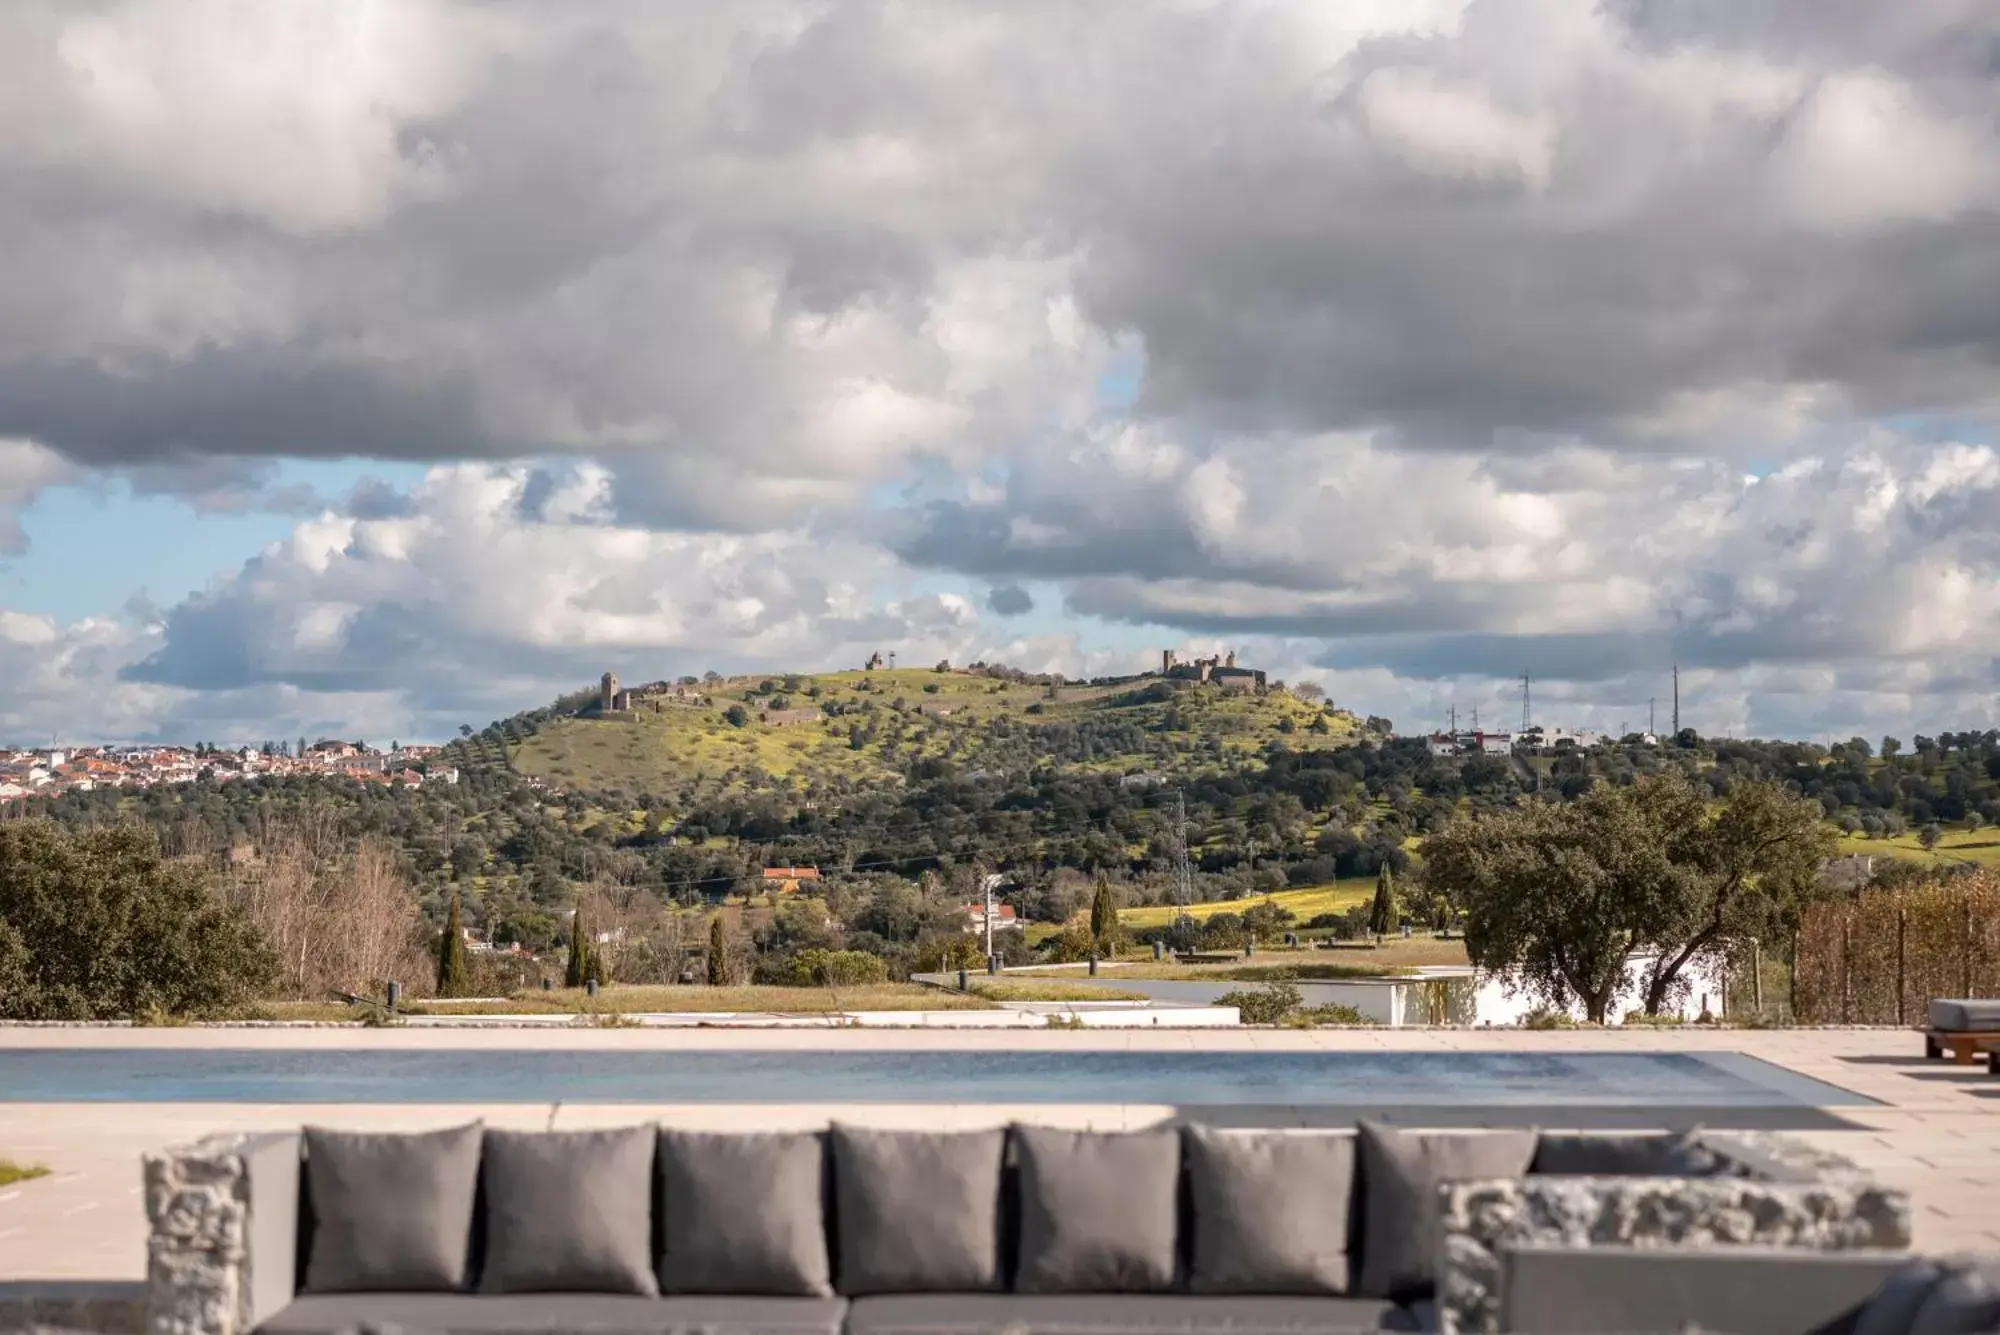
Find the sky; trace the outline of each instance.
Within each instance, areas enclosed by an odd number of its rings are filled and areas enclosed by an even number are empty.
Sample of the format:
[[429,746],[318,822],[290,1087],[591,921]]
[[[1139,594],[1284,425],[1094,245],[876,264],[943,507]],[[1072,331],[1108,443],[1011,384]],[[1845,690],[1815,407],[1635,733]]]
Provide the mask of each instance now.
[[1523,672],[1544,726],[1665,727],[1678,663],[1682,721],[1708,735],[1866,738],[2000,727],[2000,9],[1986,0],[961,0],[640,0],[586,4],[19,2],[0,13],[0,741],[443,739],[597,679],[857,667],[871,652],[1097,676],[1219,650],[1412,733],[1471,718],[1518,724]]

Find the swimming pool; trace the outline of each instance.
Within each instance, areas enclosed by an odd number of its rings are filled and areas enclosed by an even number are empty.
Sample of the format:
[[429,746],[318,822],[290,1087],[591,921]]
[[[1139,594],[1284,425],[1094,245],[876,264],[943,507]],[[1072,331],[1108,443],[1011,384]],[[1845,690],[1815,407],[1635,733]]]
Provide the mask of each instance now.
[[1758,1059],[1734,1053],[1463,1053],[1031,1051],[803,1051],[769,1052],[550,1050],[313,1050],[128,1048],[0,1051],[0,1102],[459,1103],[1136,1103],[1202,1107],[1293,1106],[1372,1108],[1727,1110],[1865,1106],[1874,1101]]

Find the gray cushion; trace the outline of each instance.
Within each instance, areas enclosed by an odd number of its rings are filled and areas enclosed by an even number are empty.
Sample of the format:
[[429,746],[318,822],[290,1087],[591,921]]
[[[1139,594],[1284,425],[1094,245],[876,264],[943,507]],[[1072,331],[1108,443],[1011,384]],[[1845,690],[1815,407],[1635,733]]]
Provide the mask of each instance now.
[[569,1335],[587,1330],[592,1335],[666,1335],[670,1332],[704,1331],[716,1335],[840,1335],[846,1305],[842,1300],[757,1297],[686,1297],[652,1298],[629,1295],[571,1294],[531,1294],[500,1296],[453,1294],[354,1294],[301,1297],[258,1326],[259,1335],[337,1335],[360,1328],[374,1330],[400,1329],[414,1335],[474,1335],[479,1331],[505,1335]]
[[827,1296],[833,1291],[826,1237],[826,1148],[820,1133],[709,1133],[667,1130],[660,1133],[661,1226],[660,1287],[663,1292]]
[[1962,1031],[2000,1031],[2000,998],[1980,999],[1946,999],[1934,1000],[1929,1003],[1929,1016],[1931,1027],[1939,1030]]
[[1948,1272],[1934,1257],[1911,1257],[1885,1279],[1860,1312],[1854,1324],[1852,1335],[1909,1335],[1910,1327],[1932,1291]]
[[1202,1296],[1151,1294],[975,1294],[878,1296],[856,1299],[848,1314],[847,1335],[985,1335],[989,1332],[1009,1332],[1013,1335],[1153,1335],[1344,1335],[1349,1332],[1418,1329],[1416,1323],[1392,1304],[1372,1299],[1290,1296]]
[[1171,1126],[1130,1133],[1107,1133],[1020,1126],[1014,1129],[1019,1169],[1021,1216],[1019,1263],[1013,1288],[1022,1293],[1137,1293],[1166,1290],[1175,1284],[1181,1145],[1179,1130]]
[[482,1126],[476,1122],[465,1126],[415,1134],[355,1133],[308,1127],[303,1132],[307,1182],[313,1221],[304,1288],[310,1293],[455,1290],[465,1287],[480,1162]]
[[1286,1294],[1343,1292],[1348,1284],[1347,1238],[1354,1180],[1355,1138],[1342,1134],[1226,1131],[1204,1126],[1187,1127],[1187,1170],[1191,1203],[1192,1239],[1189,1286],[1194,1292]]
[[902,1292],[976,1292],[1001,1287],[1000,1234],[1001,1175],[1006,1141],[1004,1130],[946,1133],[879,1131],[835,1125],[830,1132],[835,1189],[838,1291],[849,1295]]
[[1434,1237],[1437,1227],[1437,1186],[1446,1181],[1524,1176],[1538,1148],[1536,1132],[1508,1130],[1445,1134],[1417,1134],[1365,1119],[1356,1125],[1362,1200],[1358,1292],[1373,1297],[1395,1299],[1422,1297],[1434,1287]]
[[1725,1174],[1730,1167],[1725,1158],[1701,1142],[1699,1128],[1679,1133],[1640,1135],[1543,1134],[1538,1137],[1536,1152],[1529,1171],[1537,1175],[1709,1177]]
[[658,1293],[652,1253],[651,1199],[657,1129],[652,1126],[573,1132],[487,1132],[481,1178],[485,1194],[485,1259],[479,1287],[486,1293],[569,1292],[650,1295]]
[[2000,1257],[1959,1257],[1945,1259],[1943,1275],[1924,1301],[1909,1328],[1909,1335],[1992,1335],[2000,1330]]

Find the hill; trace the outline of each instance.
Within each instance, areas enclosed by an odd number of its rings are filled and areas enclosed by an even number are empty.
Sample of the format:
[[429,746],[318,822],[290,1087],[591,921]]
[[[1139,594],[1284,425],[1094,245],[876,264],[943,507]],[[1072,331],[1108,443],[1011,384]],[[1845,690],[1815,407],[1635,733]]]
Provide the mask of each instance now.
[[1107,774],[1213,772],[1254,760],[1274,744],[1305,752],[1350,745],[1362,731],[1355,716],[1278,688],[1254,691],[1156,678],[1069,685],[980,669],[899,669],[721,679],[636,693],[630,709],[601,713],[590,703],[541,722],[507,749],[507,760],[520,774],[563,790],[672,796],[689,805],[720,792],[886,786],[947,767],[982,773],[1019,774],[1052,765]]

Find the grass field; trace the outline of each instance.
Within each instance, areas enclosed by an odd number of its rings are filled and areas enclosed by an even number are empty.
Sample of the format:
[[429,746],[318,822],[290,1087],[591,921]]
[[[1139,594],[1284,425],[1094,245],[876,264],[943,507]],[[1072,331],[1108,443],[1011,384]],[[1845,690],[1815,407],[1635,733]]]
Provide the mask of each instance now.
[[[1220,913],[1242,913],[1268,899],[1293,914],[1300,925],[1319,914],[1344,912],[1356,905],[1368,902],[1374,894],[1374,878],[1357,878],[1329,884],[1275,892],[1266,897],[1252,896],[1233,901],[1219,901],[1190,905],[1188,912],[1199,921]],[[1121,910],[1119,917],[1121,924],[1133,928],[1168,925],[1173,919],[1176,910],[1167,904]]]
[[1946,830],[1934,851],[1925,851],[1915,831],[1891,838],[1873,839],[1860,836],[1842,835],[1839,841],[1840,855],[1888,856],[1929,865],[1970,862],[1982,866],[2000,868],[2000,827],[1972,831]]
[[713,987],[703,986],[610,986],[592,1000],[582,990],[524,991],[499,1004],[464,1013],[523,1014],[673,1012],[767,1012],[817,1014],[850,1011],[886,1011],[932,1009],[991,1009],[990,1001],[908,983],[891,983],[845,988],[803,988],[764,986]]
[[[402,1007],[405,1015],[572,1014],[580,1015],[649,1012],[767,1012],[813,1014],[864,1010],[991,1009],[990,1001],[913,984],[891,983],[838,989],[764,986],[607,986],[593,1000],[581,989],[524,990],[504,999],[476,1004],[415,998]],[[272,1001],[253,1004],[240,1018],[273,1021],[333,1021],[362,1022],[365,1009],[334,1003]]]

